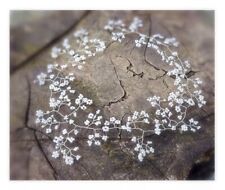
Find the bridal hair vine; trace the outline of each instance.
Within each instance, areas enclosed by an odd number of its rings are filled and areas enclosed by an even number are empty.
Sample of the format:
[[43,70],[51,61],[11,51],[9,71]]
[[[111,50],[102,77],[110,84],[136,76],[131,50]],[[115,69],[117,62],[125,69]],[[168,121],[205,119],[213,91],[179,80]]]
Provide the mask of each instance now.
[[[198,78],[188,77],[186,73],[190,70],[190,65],[189,61],[181,59],[175,49],[179,46],[179,42],[173,37],[168,38],[160,34],[156,34],[149,36],[138,31],[144,24],[139,18],[135,17],[128,27],[122,20],[109,20],[103,29],[110,33],[112,40],[120,43],[125,39],[127,34],[136,33],[138,37],[134,42],[136,48],[140,48],[144,46],[151,49],[160,56],[163,63],[169,65],[171,69],[167,71],[167,75],[173,78],[175,87],[173,91],[169,93],[167,98],[162,98],[156,95],[146,98],[155,114],[152,116],[144,110],[139,111],[135,111],[131,114],[123,121],[112,116],[107,119],[102,116],[100,109],[87,113],[87,108],[93,104],[92,99],[86,97],[71,87],[71,83],[76,79],[71,69],[66,68],[82,69],[89,57],[92,57],[104,51],[106,47],[104,40],[94,38],[90,38],[88,31],[84,29],[76,30],[73,36],[74,42],[78,44],[79,48],[75,50],[71,45],[68,38],[64,39],[60,47],[52,47],[51,56],[56,61],[62,53],[68,58],[68,62],[64,64],[51,64],[47,65],[47,71],[39,74],[35,82],[40,85],[48,85],[50,91],[49,106],[49,111],[44,111],[40,109],[36,111],[36,124],[42,128],[46,134],[53,133],[54,137],[53,142],[56,144],[51,156],[54,158],[62,157],[67,165],[71,165],[81,158],[78,140],[81,133],[87,135],[86,142],[88,146],[100,146],[110,138],[111,131],[125,131],[129,136],[129,142],[132,146],[132,153],[141,163],[147,155],[154,153],[154,143],[145,135],[159,135],[166,131],[195,132],[201,128],[198,122],[192,118],[187,118],[187,112],[192,107],[201,107],[206,104],[200,88],[202,81]],[[84,120],[78,123],[78,118]],[[70,73],[64,71],[67,69]]]

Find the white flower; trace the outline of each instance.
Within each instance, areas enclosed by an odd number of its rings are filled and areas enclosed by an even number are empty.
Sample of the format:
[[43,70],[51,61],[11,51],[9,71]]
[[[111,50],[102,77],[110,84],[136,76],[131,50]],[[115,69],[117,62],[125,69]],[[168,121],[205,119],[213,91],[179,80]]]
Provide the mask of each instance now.
[[74,81],[75,77],[71,76],[69,78],[70,81]]
[[169,106],[172,107],[173,107],[173,102],[169,102]]
[[140,40],[135,40],[135,43],[136,47],[141,47],[143,45],[138,41]]
[[101,145],[100,141],[96,140],[94,143],[96,144],[94,145],[100,146]]
[[116,118],[115,117],[111,117],[110,120],[110,122],[112,122],[116,121]]
[[150,152],[153,153],[154,153],[154,148],[152,147],[150,147]]
[[75,102],[75,104],[80,104],[80,99],[76,99]]
[[155,134],[160,135],[161,133],[161,129],[160,128],[156,128],[154,129],[155,133]]
[[188,129],[187,125],[183,124],[181,127],[182,132],[183,131],[187,131]]
[[133,32],[137,31],[138,28],[143,26],[142,20],[141,20],[137,17],[135,17],[129,27],[130,31]]
[[182,119],[182,115],[178,115],[177,117],[180,121]]
[[195,103],[192,98],[191,98],[187,100],[187,103],[192,106],[196,105],[195,104]]
[[65,163],[68,165],[72,165],[74,163],[74,159],[70,156],[66,156],[65,159]]
[[53,47],[51,53],[51,57],[53,58],[57,58],[59,55],[61,51],[61,49],[56,47]]
[[79,131],[75,129],[74,132],[75,136],[76,135],[80,132]]
[[60,66],[62,70],[63,69],[64,69],[68,67],[68,66],[69,65],[65,64]]
[[196,128],[198,131],[201,127],[202,126],[196,126]]
[[87,142],[90,147],[92,145],[92,141],[88,140]]
[[81,99],[84,101],[82,102],[86,103],[88,99],[85,97]]
[[126,130],[128,128],[124,125],[122,125],[121,128],[122,129]]
[[121,40],[125,38],[125,37],[124,33],[120,32],[114,33],[116,32],[112,32],[112,40],[120,42],[123,41]]
[[79,150],[79,146],[78,148],[77,146],[73,148],[74,151],[78,151]]
[[136,111],[134,111],[133,115],[136,116],[138,116],[140,114]]
[[149,124],[150,123],[148,119],[146,118],[142,121],[145,121],[143,122]]
[[181,79],[180,78],[176,78],[174,82],[174,84],[176,87],[179,83],[180,85]]
[[63,129],[62,133],[63,135],[67,134],[67,129]]
[[180,112],[181,111],[180,106],[176,106],[175,108],[176,112]]
[[159,120],[158,119],[154,119],[155,124],[158,124],[159,122]]
[[[52,79],[56,76],[53,74],[52,74],[48,77],[51,79]],[[55,82],[54,85],[56,84]],[[51,88],[50,87],[50,89],[51,89]]]
[[80,70],[82,70],[83,66],[82,65],[78,65],[77,68]]
[[74,120],[70,119],[69,122],[69,124],[73,124],[74,122]]
[[194,119],[192,118],[188,120],[190,121],[188,122],[193,123],[194,121]]
[[132,120],[136,120],[138,118],[137,115],[133,114],[132,119]]
[[173,57],[174,56],[178,56],[178,53],[176,52],[172,52]]
[[152,141],[147,141],[147,144],[152,144]]
[[144,156],[146,156],[146,152],[142,147],[140,150],[140,153]]
[[69,90],[71,91],[69,92],[74,94],[75,92],[75,90]]
[[145,117],[149,117],[148,113],[146,113],[143,109],[140,113],[140,115]]
[[71,137],[67,137],[67,140],[71,143],[73,143],[75,140],[75,138]]
[[105,121],[104,124],[104,125],[108,126],[106,125],[110,125],[110,122],[109,121]]
[[158,104],[154,101],[152,102],[151,103],[152,107],[154,107]]
[[74,31],[74,36],[77,38],[85,38],[83,37],[88,35],[88,34],[87,30],[86,30],[82,28],[81,29],[75,32]]
[[99,126],[101,123],[101,121],[96,121],[94,124],[97,126]]
[[79,155],[77,155],[75,156],[76,160],[78,160],[82,157]]
[[48,75],[44,73],[40,73],[37,77],[37,79],[39,83],[39,85],[44,85],[45,84],[45,80],[47,76]]
[[143,156],[140,152],[138,155],[138,159],[141,163],[143,160]]
[[65,115],[64,118],[64,120],[68,120],[68,115]]
[[176,126],[172,126],[171,128],[174,132],[176,130]]
[[53,108],[55,108],[59,105],[61,101],[57,100],[54,99],[56,98],[50,98],[49,102],[49,106]]
[[50,73],[53,71],[54,66],[52,64],[48,64],[47,67],[47,72]]
[[128,126],[127,127],[127,131],[130,132],[132,131],[132,128]]
[[90,99],[88,99],[86,103],[88,104],[86,105],[90,105],[94,102]]
[[99,133],[95,133],[94,135],[97,139],[98,137],[99,139],[100,135]]
[[192,128],[189,129],[193,132],[196,132],[196,129]]
[[102,116],[98,116],[97,119],[97,121],[100,121],[103,117]]
[[66,48],[67,49],[71,48],[70,47],[68,38],[65,38],[63,41],[62,46]]
[[70,107],[71,110],[75,110],[75,107],[74,106],[70,106]]
[[109,136],[103,135],[102,138],[103,141],[107,141],[108,137]]
[[131,140],[132,142],[136,142],[137,139],[134,135]]
[[177,99],[176,98],[176,102],[179,104],[183,104],[184,100],[181,98]]
[[44,113],[42,110],[37,110],[36,112],[36,116],[39,117],[43,117]]
[[83,99],[84,98],[83,94],[79,94],[78,97],[79,99]]
[[87,107],[84,105],[83,104],[80,108],[83,110],[85,110]]
[[93,113],[89,113],[88,118],[91,119],[95,116],[94,115]]
[[84,123],[85,125],[89,125],[90,123],[89,119],[88,121],[87,119]]
[[74,55],[75,53],[75,51],[74,50],[70,50],[69,53],[69,55]]
[[52,132],[52,129],[51,128],[47,128],[46,131],[47,135],[48,134]]
[[160,110],[156,110],[155,114],[158,115],[160,115],[161,114]]
[[109,131],[109,127],[107,126],[103,126],[102,129],[104,132],[108,132]]
[[88,139],[93,139],[94,137],[94,135],[88,135]]
[[59,152],[57,151],[53,151],[52,156],[54,158],[58,158],[59,156]]
[[121,124],[121,121],[120,120],[116,120],[115,123],[115,124],[119,124],[117,125]]
[[163,118],[162,123],[167,123],[167,121],[168,120],[164,119]]

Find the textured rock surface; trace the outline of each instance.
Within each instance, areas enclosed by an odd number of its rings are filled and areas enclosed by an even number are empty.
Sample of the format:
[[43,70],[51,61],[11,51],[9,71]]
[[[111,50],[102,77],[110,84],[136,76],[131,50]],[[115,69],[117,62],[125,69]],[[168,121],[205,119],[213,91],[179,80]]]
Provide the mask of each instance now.
[[10,67],[11,71],[16,69],[25,61],[30,61],[26,59],[30,58],[29,57],[45,47],[50,41],[56,40],[59,36],[64,34],[68,29],[68,28],[72,27],[85,15],[86,11],[11,11],[10,18],[11,22],[10,31],[10,63],[11,61]]
[[[12,179],[187,179],[192,168],[200,162],[213,158],[214,140],[214,25],[212,12],[194,12],[190,11],[184,12],[147,11],[143,12],[137,11],[105,12],[91,11],[65,36],[71,38],[73,31],[80,28],[85,28],[89,31],[91,36],[110,41],[110,35],[102,29],[110,18],[119,18],[129,23],[134,16],[139,16],[143,21],[144,25],[141,32],[151,34],[160,33],[166,36],[174,36],[183,44],[180,50],[182,57],[189,58],[192,62],[192,71],[189,77],[198,76],[204,81],[203,90],[208,104],[201,110],[192,110],[188,114],[201,122],[202,129],[196,133],[188,133],[182,134],[169,132],[165,132],[161,136],[153,137],[156,150],[155,155],[148,158],[143,163],[139,163],[121,147],[126,140],[126,134],[122,134],[121,139],[113,139],[103,146],[91,148],[84,143],[85,139],[80,140],[83,159],[73,166],[67,166],[60,160],[51,159],[51,151],[53,147],[51,140],[52,136],[46,136],[34,123],[36,110],[40,108],[47,109],[49,93],[46,86],[41,88],[32,82],[40,71],[45,70],[45,65],[54,61],[50,57],[51,47],[42,51],[21,67],[11,74],[11,97],[10,104],[11,108],[10,129],[11,140],[10,144],[11,160],[10,170]],[[73,70],[77,79],[73,84],[76,89],[88,97],[92,98],[96,106],[102,110],[105,116],[114,115],[121,119],[127,113],[137,110],[145,109],[151,113],[150,107],[146,101],[146,97],[155,94],[166,96],[173,88],[173,79],[165,75],[166,66],[161,63],[160,58],[144,48],[138,49],[134,48],[135,35],[127,35],[125,40],[121,43],[108,43],[105,51],[88,60],[83,71]],[[56,45],[61,42],[62,38],[52,45]],[[62,55],[60,62],[66,60]]]

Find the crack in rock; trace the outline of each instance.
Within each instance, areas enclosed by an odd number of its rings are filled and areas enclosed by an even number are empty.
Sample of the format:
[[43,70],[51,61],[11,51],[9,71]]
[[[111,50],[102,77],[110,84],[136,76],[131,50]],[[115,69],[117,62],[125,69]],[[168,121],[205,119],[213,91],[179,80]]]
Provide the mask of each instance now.
[[129,59],[127,57],[126,59],[129,63],[129,65],[127,67],[127,71],[132,73],[133,75],[133,77],[138,76],[139,78],[143,78],[144,76],[144,72],[138,73],[136,73],[133,69],[132,71],[133,65]]
[[[45,153],[41,143],[40,140],[37,135],[38,132],[39,131],[29,126],[29,117],[31,102],[31,87],[28,76],[26,79],[27,80],[28,96],[27,108],[26,109],[24,123],[25,128],[27,128],[33,130],[34,138],[39,149],[43,155],[47,163],[51,169],[52,170],[54,179],[57,179],[58,174],[57,173],[55,169],[49,159],[46,153]],[[41,134],[43,134],[42,131]]]
[[169,87],[165,80],[166,79],[163,79],[163,83],[166,88],[168,89]]
[[148,78],[148,80],[157,80],[163,78],[167,73],[166,71],[165,73],[161,75],[154,78]]
[[197,73],[201,72],[200,71],[196,71],[190,70],[190,71],[186,73],[187,78],[189,78]]
[[53,176],[55,180],[57,179],[59,175],[58,175],[56,170],[53,166],[47,155],[44,150],[44,148],[43,148],[41,143],[38,138],[37,133],[38,132],[34,131],[34,135],[36,143],[38,147],[45,159],[51,169],[53,173]]
[[111,63],[113,66],[114,71],[117,79],[118,79],[120,87],[122,88],[123,94],[119,99],[112,101],[111,101],[105,106],[109,106],[109,108],[112,104],[116,104],[116,103],[124,101],[126,99],[127,99],[128,96],[124,86],[121,79],[120,80],[114,64],[111,58],[110,59]]
[[[163,69],[159,68],[153,64],[149,61],[148,61],[146,56],[147,50],[147,46],[149,42],[150,38],[149,37],[145,47],[144,52],[144,61],[151,66],[156,70],[158,71],[162,71],[165,73],[162,75],[166,75],[164,74],[168,72],[167,71]],[[149,16],[149,27],[148,36],[151,36],[152,32],[152,24],[151,13]]]

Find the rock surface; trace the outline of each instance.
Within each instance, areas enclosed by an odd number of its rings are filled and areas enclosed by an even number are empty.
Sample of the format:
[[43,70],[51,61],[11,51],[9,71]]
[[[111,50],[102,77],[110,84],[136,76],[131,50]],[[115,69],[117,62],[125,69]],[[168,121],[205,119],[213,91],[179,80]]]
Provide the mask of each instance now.
[[56,41],[60,36],[65,34],[68,29],[74,26],[86,13],[85,11],[11,11],[10,17],[11,21],[10,32],[10,67],[11,71],[15,70],[26,62],[29,62],[29,58],[30,60],[34,54],[48,47],[44,47],[52,41]]
[[[10,160],[10,179],[42,179],[51,180],[58,179],[65,180],[94,179],[98,180],[107,179],[115,179],[119,180],[132,179],[136,180],[151,179],[187,179],[192,168],[198,163],[213,157],[214,143],[214,22],[208,20],[214,17],[213,12],[197,11],[91,11],[79,21],[77,25],[67,34],[31,59],[25,64],[11,73],[10,90]],[[91,36],[110,41],[111,37],[103,28],[109,18],[120,18],[126,23],[130,22],[135,15],[143,20],[144,26],[142,32],[151,34],[160,33],[166,36],[174,36],[182,43],[181,52],[183,57],[190,59],[192,63],[192,76],[199,76],[203,81],[203,91],[208,104],[201,109],[192,110],[188,114],[200,121],[202,129],[196,133],[188,133],[182,134],[170,132],[165,132],[160,136],[152,137],[157,151],[154,155],[140,163],[129,155],[122,147],[123,142],[126,141],[126,136],[122,134],[122,138],[112,140],[103,146],[91,148],[87,146],[84,139],[80,140],[83,158],[76,164],[72,166],[65,165],[62,160],[52,159],[51,154],[53,147],[51,140],[52,136],[47,136],[35,124],[35,111],[40,108],[47,110],[49,93],[46,86],[41,88],[33,83],[36,75],[45,70],[46,65],[53,62],[50,53],[51,47],[60,43],[64,37],[70,38],[76,29],[85,28],[89,31]],[[157,94],[165,97],[173,88],[173,80],[164,74],[165,66],[159,62],[159,58],[144,48],[134,48],[134,40],[137,36],[130,33],[122,43],[108,43],[105,51],[88,60],[83,70],[79,71],[74,69],[76,80],[73,85],[80,92],[93,99],[95,106],[101,109],[105,116],[114,115],[121,119],[127,113],[144,109],[152,112],[146,101],[147,96]],[[62,55],[60,62],[66,61]],[[75,22],[72,17],[70,22]],[[150,63],[154,63],[154,68]]]

